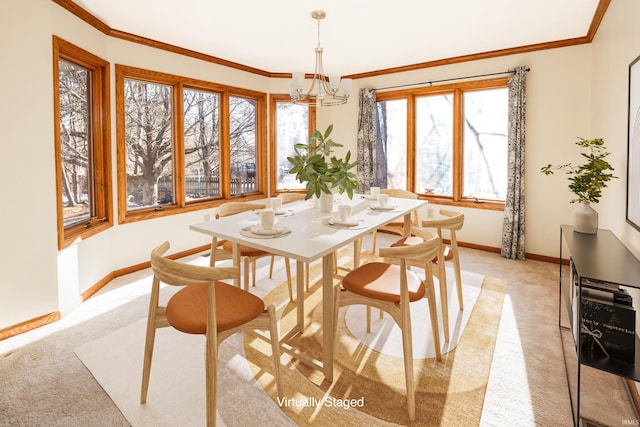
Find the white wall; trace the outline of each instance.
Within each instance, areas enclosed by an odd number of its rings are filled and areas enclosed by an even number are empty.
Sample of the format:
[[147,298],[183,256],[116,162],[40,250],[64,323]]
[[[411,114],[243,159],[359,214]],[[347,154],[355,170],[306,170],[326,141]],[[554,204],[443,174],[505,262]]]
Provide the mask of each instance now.
[[597,208],[599,212],[601,226],[612,230],[635,255],[640,258],[640,233],[626,223],[626,188],[628,97],[628,68],[630,63],[640,55],[640,27],[637,22],[640,15],[640,2],[633,0],[615,0],[610,5],[592,46],[592,77],[591,88],[593,100],[590,119],[594,133],[603,137],[612,153],[612,164],[619,179],[612,181]]
[[[111,108],[112,121],[113,185],[116,189],[114,64],[129,65],[272,93],[287,93],[286,79],[270,79],[107,37],[48,0],[3,0],[0,10],[0,44],[5,60],[0,68],[3,101],[0,105],[2,131],[2,166],[0,172],[5,194],[0,210],[2,277],[0,284],[0,329],[58,310],[64,312],[77,303],[78,295],[113,271],[146,261],[151,248],[164,239],[172,241],[172,252],[207,244],[208,238],[188,230],[189,224],[201,221],[208,210],[119,225],[63,251],[57,251],[53,121],[51,36],[55,34],[103,58],[112,64]],[[527,159],[526,164],[527,252],[557,257],[558,224],[571,222],[570,194],[563,176],[546,177],[538,172],[542,164],[579,159],[573,143],[577,136],[589,137],[602,136],[608,141],[615,167],[623,176],[626,165],[626,76],[628,63],[640,53],[640,29],[633,26],[633,17],[640,16],[636,0],[618,0],[611,4],[594,44],[517,55],[359,80],[355,82],[353,99],[345,106],[319,110],[317,127],[322,128],[333,122],[335,139],[355,152],[358,94],[359,87],[378,87],[501,71],[520,65],[532,67],[527,79]],[[612,229],[635,247],[640,248],[639,233],[624,224],[625,178],[611,185],[599,207],[602,226]],[[502,213],[466,208],[466,223],[459,240],[499,248],[502,228]]]

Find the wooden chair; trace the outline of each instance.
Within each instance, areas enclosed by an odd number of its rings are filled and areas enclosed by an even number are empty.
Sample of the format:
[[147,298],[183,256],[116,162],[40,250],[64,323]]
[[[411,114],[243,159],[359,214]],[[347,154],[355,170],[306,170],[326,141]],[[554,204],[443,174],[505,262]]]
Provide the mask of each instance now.
[[[440,255],[441,263],[437,257],[432,261],[439,267],[434,272],[440,283],[442,307],[442,312],[444,325],[445,337],[448,341],[448,303],[446,285],[446,274],[445,261],[452,261],[457,290],[457,294],[460,310],[464,309],[463,301],[462,286],[460,263],[456,233],[464,226],[464,215],[462,212],[440,208],[439,213],[444,217],[422,220],[422,228],[433,228],[437,230],[437,234],[441,238],[442,244]],[[447,246],[444,239],[443,230],[448,230],[450,243]]]
[[[412,234],[423,241],[411,245],[383,248],[379,249],[380,256],[399,260],[399,265],[383,262],[373,262],[362,265],[346,275],[342,281],[343,291],[339,286],[334,289],[334,324],[337,324],[339,307],[356,304],[363,304],[369,307],[375,307],[390,314],[402,331],[405,376],[409,418],[415,420],[415,384],[413,368],[413,356],[411,328],[410,303],[428,297],[429,312],[437,361],[442,359],[441,355],[437,313],[434,297],[434,285],[431,267],[431,259],[436,256],[440,245],[440,239],[435,233],[412,226]],[[424,280],[408,268],[407,260],[411,260],[424,268]],[[334,331],[334,344],[337,333],[337,327]],[[367,330],[370,331],[370,324],[367,322]]]
[[[239,245],[241,261],[243,267],[243,282],[245,291],[249,291],[249,267],[252,266],[252,286],[255,286],[256,280],[256,259],[273,255],[268,252],[243,245]],[[233,215],[250,210],[264,209],[265,205],[260,203],[242,202],[228,202],[218,206],[216,213],[216,219]],[[293,300],[292,290],[291,273],[289,259],[285,258],[285,267],[289,291],[290,300]],[[233,244],[228,241],[224,241],[220,247],[229,254],[233,254]],[[212,237],[212,253],[218,245],[216,237]],[[215,265],[215,259],[212,257],[209,265]]]
[[[282,397],[280,373],[280,352],[277,320],[275,307],[270,305],[265,309],[264,300],[220,280],[239,278],[239,267],[210,267],[189,265],[163,257],[170,245],[166,242],[151,251],[151,266],[154,274],[147,323],[140,403],[145,404],[147,396],[156,329],[171,326],[182,332],[193,334],[202,334],[206,336],[206,379],[206,418],[208,426],[216,426],[216,392],[218,348],[222,341],[239,331],[259,329],[269,330],[274,364],[274,374],[278,396]],[[165,307],[159,306],[160,281],[169,285],[185,287],[172,296]]]
[[[375,230],[374,230],[372,238],[372,252],[375,253],[377,240],[377,230],[403,236],[404,222],[402,217],[400,220],[392,222]],[[386,194],[392,197],[410,199],[417,199],[418,195],[409,191],[400,189],[381,189],[379,194]],[[418,212],[414,210],[413,214],[412,225],[418,225]]]

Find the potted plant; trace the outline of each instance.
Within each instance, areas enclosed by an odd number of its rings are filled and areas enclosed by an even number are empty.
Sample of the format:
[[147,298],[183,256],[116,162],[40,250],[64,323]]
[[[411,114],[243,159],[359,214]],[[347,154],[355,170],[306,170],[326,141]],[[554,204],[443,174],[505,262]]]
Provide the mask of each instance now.
[[549,164],[541,168],[541,172],[547,175],[553,174],[556,170],[565,172],[569,177],[569,183],[568,188],[577,196],[569,202],[581,204],[574,210],[574,231],[591,234],[596,234],[598,226],[598,214],[590,205],[590,203],[598,203],[602,195],[602,191],[610,180],[618,177],[609,172],[615,170],[606,159],[610,154],[606,149],[602,138],[591,139],[579,138],[575,144],[587,150],[580,155],[586,159],[586,163],[576,166],[571,163],[556,165]]
[[[357,176],[351,171],[359,162],[350,162],[351,152],[347,152],[344,158],[339,158],[334,155],[333,149],[344,146],[333,141],[330,137],[334,125],[329,126],[324,133],[316,129],[307,144],[295,144],[295,156],[286,158],[293,166],[288,173],[295,174],[298,181],[306,184],[307,193],[305,199],[315,196],[322,199],[322,195],[332,203],[333,191],[336,190],[341,194],[346,192],[349,198],[353,198],[353,193],[357,186]],[[321,207],[321,211],[332,211],[332,206]]]

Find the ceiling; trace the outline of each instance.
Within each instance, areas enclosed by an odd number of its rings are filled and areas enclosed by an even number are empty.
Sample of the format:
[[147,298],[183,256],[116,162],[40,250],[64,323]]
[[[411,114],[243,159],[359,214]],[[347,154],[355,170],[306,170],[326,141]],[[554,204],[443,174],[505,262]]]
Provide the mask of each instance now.
[[300,0],[72,0],[78,5],[112,29],[187,49],[271,73],[314,72],[314,50],[317,44],[317,21],[311,18],[311,11],[322,10],[328,15],[320,24],[320,41],[324,51],[324,67],[327,74],[350,75],[535,44],[586,37],[601,0]]

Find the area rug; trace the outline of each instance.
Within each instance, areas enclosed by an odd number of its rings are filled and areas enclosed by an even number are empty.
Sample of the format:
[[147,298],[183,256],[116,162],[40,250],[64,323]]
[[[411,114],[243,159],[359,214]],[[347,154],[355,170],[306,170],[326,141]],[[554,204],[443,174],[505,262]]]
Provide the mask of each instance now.
[[[284,395],[288,402],[321,402],[323,398],[333,396],[339,407],[287,405],[276,398],[269,346],[254,336],[237,334],[222,343],[219,353],[217,419],[218,426],[235,426],[256,425],[256,414],[260,414],[260,424],[268,426],[307,425],[408,425],[402,360],[390,355],[388,345],[380,352],[373,348],[381,341],[393,342],[393,327],[388,324],[390,320],[374,317],[373,330],[377,338],[364,344],[357,338],[360,315],[349,313],[357,306],[341,310],[339,331],[341,338],[337,346],[334,384],[324,383],[322,373],[308,368],[286,355],[282,356]],[[78,348],[74,351],[133,426],[204,426],[204,337],[180,333],[170,328],[158,330],[147,403],[139,404],[140,382],[146,318],[140,320]],[[417,415],[414,425],[448,425],[452,423],[478,424],[493,353],[506,282],[463,271],[466,310],[459,313],[454,291],[450,303],[453,320],[451,344],[442,343],[445,353],[441,362],[421,357],[430,352],[429,345],[423,346],[416,357]],[[321,291],[317,282],[306,297],[307,330],[292,343],[311,355],[321,354]],[[275,274],[272,290],[265,299],[280,302],[288,298],[283,276]],[[284,310],[280,329],[286,330],[295,320],[294,304],[288,304]],[[414,343],[422,328],[430,332],[427,312],[423,311],[426,327],[414,327]],[[160,297],[166,301],[174,290],[163,287]],[[475,304],[473,298],[474,279],[478,283]],[[319,265],[311,269],[317,280]],[[470,288],[472,297],[465,296]]]
[[[398,328],[387,314],[381,321],[375,314],[371,334],[364,332],[364,308],[360,306],[345,307],[340,310],[334,365],[334,382],[326,382],[322,373],[286,356],[288,369],[284,370],[284,399],[277,399],[270,379],[263,384],[273,400],[296,425],[344,426],[377,425],[417,425],[424,426],[479,425],[489,376],[507,282],[499,279],[464,273],[463,278],[467,319],[458,309],[454,291],[449,299],[452,336],[451,343],[443,343],[443,360],[435,360],[427,307],[412,307],[413,341],[421,355],[414,350],[414,369],[416,381],[416,419],[411,423],[408,418],[401,342]],[[293,339],[291,345],[318,359],[322,356],[322,331],[321,286],[317,282],[305,299],[306,308],[305,333]],[[245,337],[245,350],[248,360],[264,362],[250,364],[257,378],[270,369],[268,359],[259,356],[269,351],[265,343],[250,337]],[[291,305],[280,321],[285,331],[295,323],[295,311]],[[285,289],[278,288],[265,298],[280,300]],[[468,298],[468,294],[475,294],[477,300]],[[424,341],[431,341],[431,345],[422,345]]]

